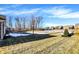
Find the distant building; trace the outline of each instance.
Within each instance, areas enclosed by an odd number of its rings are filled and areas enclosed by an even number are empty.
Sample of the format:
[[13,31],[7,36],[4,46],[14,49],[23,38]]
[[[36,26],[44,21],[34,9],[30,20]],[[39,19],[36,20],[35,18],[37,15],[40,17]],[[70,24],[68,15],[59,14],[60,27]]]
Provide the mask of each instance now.
[[79,34],[79,24],[75,24],[75,33]]
[[72,25],[67,25],[62,27],[64,28],[62,29],[74,29],[74,26]]
[[52,31],[53,30],[57,29],[55,30],[59,30],[63,29],[63,26],[51,26]]
[[53,26],[49,27],[53,30],[56,28]]
[[3,39],[5,34],[5,23],[6,17],[2,15],[0,15],[0,39]]
[[66,25],[66,27],[65,25],[63,29],[69,29],[69,25]]
[[79,24],[75,24],[75,28],[78,29],[79,29]]

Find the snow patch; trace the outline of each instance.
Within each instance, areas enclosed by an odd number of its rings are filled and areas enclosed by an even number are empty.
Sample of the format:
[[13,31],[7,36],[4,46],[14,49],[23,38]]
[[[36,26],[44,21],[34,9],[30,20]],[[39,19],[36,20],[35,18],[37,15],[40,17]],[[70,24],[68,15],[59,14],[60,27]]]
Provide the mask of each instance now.
[[5,36],[8,36],[16,37],[23,36],[27,36],[32,34],[28,34],[18,33],[10,33]]

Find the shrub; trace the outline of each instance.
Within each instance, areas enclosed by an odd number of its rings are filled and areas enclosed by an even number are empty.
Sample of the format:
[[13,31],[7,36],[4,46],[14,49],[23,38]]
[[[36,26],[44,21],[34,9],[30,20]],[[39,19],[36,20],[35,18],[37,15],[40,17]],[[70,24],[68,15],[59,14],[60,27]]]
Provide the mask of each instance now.
[[66,37],[69,37],[69,34],[68,29],[65,29],[64,31],[64,35],[62,36]]

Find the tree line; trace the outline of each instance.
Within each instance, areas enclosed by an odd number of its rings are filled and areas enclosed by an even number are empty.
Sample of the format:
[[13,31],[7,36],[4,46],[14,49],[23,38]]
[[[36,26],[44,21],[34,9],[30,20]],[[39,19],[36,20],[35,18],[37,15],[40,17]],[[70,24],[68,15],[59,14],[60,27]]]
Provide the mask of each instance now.
[[17,17],[9,16],[8,16],[6,20],[6,24],[7,28],[9,28],[11,30],[21,31],[28,30],[39,30],[42,26],[42,21],[43,17],[41,16],[35,16],[31,15],[33,16],[27,17],[22,16],[24,17],[15,16]]

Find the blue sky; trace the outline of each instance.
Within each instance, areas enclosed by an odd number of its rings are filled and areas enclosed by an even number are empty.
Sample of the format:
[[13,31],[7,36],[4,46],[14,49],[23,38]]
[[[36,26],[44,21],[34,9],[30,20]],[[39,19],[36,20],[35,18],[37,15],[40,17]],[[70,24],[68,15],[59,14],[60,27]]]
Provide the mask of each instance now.
[[[2,14],[8,16],[29,16],[33,15],[38,16],[42,16],[43,18],[43,26],[45,27],[50,26],[65,25],[70,25],[74,24],[79,23],[79,4],[0,4],[0,14]],[[12,20],[13,22],[15,21],[13,20]]]

